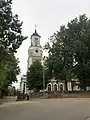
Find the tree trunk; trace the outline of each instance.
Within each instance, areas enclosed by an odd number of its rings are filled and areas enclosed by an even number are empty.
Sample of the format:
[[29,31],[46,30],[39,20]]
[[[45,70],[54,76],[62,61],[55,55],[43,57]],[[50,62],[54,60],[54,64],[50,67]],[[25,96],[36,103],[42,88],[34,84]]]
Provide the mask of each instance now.
[[73,92],[73,90],[75,85],[74,81],[71,81],[71,86]]
[[3,98],[3,91],[1,90],[0,98]]
[[1,97],[1,89],[0,91],[0,99]]
[[65,91],[68,91],[67,80],[65,80]]
[[86,84],[86,80],[84,80],[84,91],[86,91],[86,86],[87,88]]
[[73,85],[71,85],[72,89],[73,92]]

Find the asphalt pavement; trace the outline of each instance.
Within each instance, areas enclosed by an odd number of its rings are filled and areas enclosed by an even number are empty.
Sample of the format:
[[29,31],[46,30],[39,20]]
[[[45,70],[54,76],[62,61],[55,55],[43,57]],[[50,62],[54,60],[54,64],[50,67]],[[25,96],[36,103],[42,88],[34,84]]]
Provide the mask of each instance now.
[[34,100],[22,102],[18,102],[6,103],[0,106],[0,120],[90,120],[89,117],[90,119],[90,99],[70,99],[66,98],[68,99],[59,99],[43,100]]

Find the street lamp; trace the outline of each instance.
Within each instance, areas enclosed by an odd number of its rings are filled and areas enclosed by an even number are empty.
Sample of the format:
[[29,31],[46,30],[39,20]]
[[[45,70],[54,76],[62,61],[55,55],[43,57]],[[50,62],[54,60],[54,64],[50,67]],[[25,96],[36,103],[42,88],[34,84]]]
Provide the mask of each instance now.
[[45,99],[45,74],[44,63],[45,55],[43,58],[43,96]]
[[45,78],[44,69],[44,65],[43,67],[43,96],[45,99]]

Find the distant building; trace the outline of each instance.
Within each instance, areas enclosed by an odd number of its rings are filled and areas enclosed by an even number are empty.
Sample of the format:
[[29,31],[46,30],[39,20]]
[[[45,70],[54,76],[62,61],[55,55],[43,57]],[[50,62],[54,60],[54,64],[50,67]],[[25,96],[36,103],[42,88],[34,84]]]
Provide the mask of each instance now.
[[[42,57],[43,51],[41,46],[40,41],[41,36],[37,33],[36,28],[35,31],[31,36],[31,44],[28,50],[28,54],[27,67],[27,71],[31,64],[32,66],[33,62],[37,60],[41,62],[42,64]],[[47,91],[65,91],[65,83],[63,82],[58,82],[57,84],[57,79],[56,81],[53,77],[47,85],[46,90]],[[26,81],[27,81],[26,78],[27,77],[23,75],[21,78],[20,89],[21,93],[25,94],[28,93]],[[72,87],[71,82],[68,82],[67,85],[69,91],[72,91]],[[78,85],[77,85],[73,87],[73,90],[79,90],[80,88],[79,89]]]
[[25,75],[24,75],[22,75],[20,85],[20,92],[24,94],[28,93],[27,92],[27,88],[26,77]]
[[[43,55],[42,46],[41,48],[40,40],[41,36],[37,33],[36,28],[35,31],[31,36],[31,44],[28,50],[28,54],[27,67],[27,71],[30,66],[30,64],[31,66],[33,62],[37,60],[41,62],[42,64],[42,53]],[[20,89],[21,93],[25,93],[26,95],[27,91],[27,87],[26,82],[27,81],[25,76],[23,75],[21,78]]]
[[[61,81],[57,82],[57,79],[56,81],[53,77],[47,85],[46,91],[66,91],[65,84],[66,83]],[[72,91],[72,83],[71,82],[67,82],[67,87],[68,91]],[[78,84],[74,86],[73,87],[73,91],[79,91],[80,90],[80,86],[79,88]],[[77,84],[77,81],[76,82]]]

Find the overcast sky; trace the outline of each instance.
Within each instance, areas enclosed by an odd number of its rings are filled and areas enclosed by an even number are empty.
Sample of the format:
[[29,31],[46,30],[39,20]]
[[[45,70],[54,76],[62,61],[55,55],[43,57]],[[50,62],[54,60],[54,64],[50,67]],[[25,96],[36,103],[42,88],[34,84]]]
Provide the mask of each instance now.
[[[37,25],[37,31],[41,36],[41,45],[43,46],[48,40],[49,36],[53,34],[55,31],[59,29],[60,25],[65,24],[65,25],[71,20],[77,16],[78,16],[85,13],[89,18],[90,16],[90,0],[13,0],[13,6],[12,4],[13,13],[18,14],[21,21],[23,21],[23,35],[28,36],[28,39],[24,41],[20,48],[19,47],[18,52],[16,56],[18,58],[19,58],[20,63],[19,65],[21,69],[21,75],[26,73],[27,69],[27,63],[28,53],[28,49],[30,45],[30,37],[32,33],[33,33],[35,29],[35,25]],[[20,83],[20,76],[19,78],[18,77]]]

